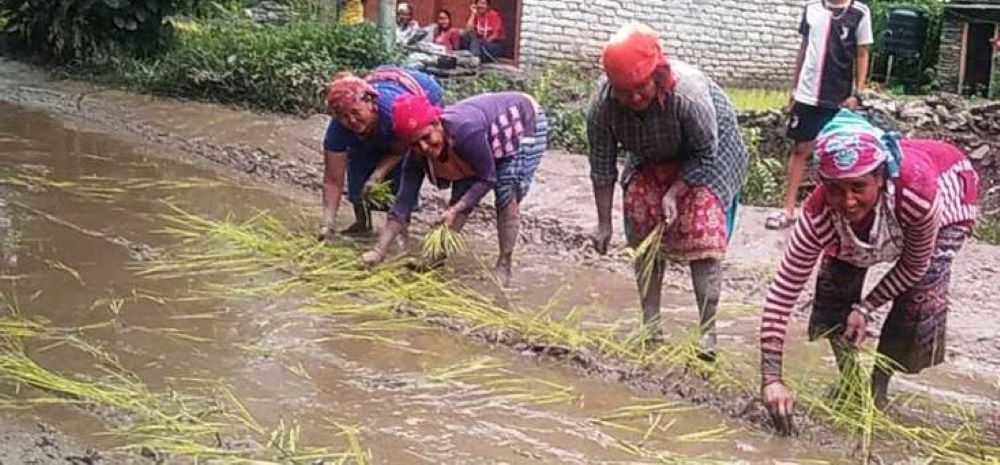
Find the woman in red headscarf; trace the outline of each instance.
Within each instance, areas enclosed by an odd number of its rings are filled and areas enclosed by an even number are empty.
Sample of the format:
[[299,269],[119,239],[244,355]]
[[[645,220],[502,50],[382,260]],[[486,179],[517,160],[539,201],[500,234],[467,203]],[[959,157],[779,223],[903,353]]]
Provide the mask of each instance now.
[[[591,171],[598,217],[598,228],[594,235],[594,244],[599,253],[606,253],[612,233],[611,212],[620,149],[628,154],[623,175],[625,231],[627,242],[634,247],[659,225],[663,223],[662,258],[688,264],[691,271],[702,333],[702,356],[707,359],[713,359],[716,341],[714,321],[720,293],[721,265],[734,224],[737,193],[742,183],[748,159],[732,105],[719,86],[693,67],[674,60],[668,61],[661,48],[657,34],[646,26],[635,24],[624,27],[610,40],[601,55],[606,76],[594,98],[587,120]],[[660,338],[660,298],[663,279],[663,262],[658,259],[648,283],[638,279],[644,322],[653,339]]]
[[[818,134],[816,147],[821,183],[805,202],[801,219],[796,223],[775,279],[767,291],[760,332],[762,387],[764,401],[780,431],[787,434],[795,397],[782,381],[782,357],[787,324],[797,299],[821,255],[825,254],[820,267],[808,332],[811,339],[828,337],[841,372],[847,368],[847,349],[859,346],[865,340],[876,309],[891,301],[893,305],[882,327],[877,349],[891,364],[877,363],[871,381],[877,407],[885,406],[888,383],[894,370],[914,373],[943,362],[951,262],[972,229],[977,215],[978,176],[961,150],[947,143],[928,140],[897,140],[849,110],[841,110]],[[866,296],[861,297],[867,268],[881,262],[896,262],[892,268]]]
[[418,71],[392,66],[383,66],[375,69],[363,78],[347,73],[341,73],[334,77],[327,90],[327,111],[332,117],[323,140],[324,162],[323,191],[323,211],[319,237],[327,240],[337,234],[335,226],[346,180],[348,199],[353,205],[355,222],[340,233],[351,235],[368,235],[372,230],[371,206],[367,200],[368,194],[375,185],[386,180],[395,194],[398,189],[400,172],[399,165],[406,147],[397,142],[392,130],[392,105],[402,95],[426,95],[432,102],[443,102],[444,92],[440,85],[432,76]]
[[454,230],[460,230],[471,212],[491,189],[494,193],[497,220],[499,256],[494,270],[503,287],[509,283],[513,250],[519,231],[519,204],[526,195],[546,148],[548,125],[544,112],[530,95],[518,92],[504,92],[478,95],[461,101],[442,110],[421,96],[402,97],[393,107],[393,125],[396,136],[409,144],[410,152],[404,160],[400,191],[376,247],[362,256],[363,263],[368,266],[382,262],[394,238],[405,228],[414,207],[413,199],[425,175],[440,188],[451,187],[451,200],[440,221]]

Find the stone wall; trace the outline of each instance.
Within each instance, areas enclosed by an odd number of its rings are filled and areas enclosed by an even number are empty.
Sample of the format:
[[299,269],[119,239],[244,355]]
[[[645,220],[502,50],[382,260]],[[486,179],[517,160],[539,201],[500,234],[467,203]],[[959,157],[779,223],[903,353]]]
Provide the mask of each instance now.
[[961,50],[963,27],[963,22],[949,15],[943,21],[940,39],[939,58],[937,73],[939,82],[942,90],[948,92],[958,92],[959,76],[962,56]]
[[804,2],[800,0],[524,0],[522,17],[520,50],[522,63],[531,66],[543,65],[555,61],[570,60],[596,66],[601,47],[620,25],[631,20],[641,20],[661,33],[667,54],[694,64],[721,83],[773,87],[787,87],[800,41],[797,28]]

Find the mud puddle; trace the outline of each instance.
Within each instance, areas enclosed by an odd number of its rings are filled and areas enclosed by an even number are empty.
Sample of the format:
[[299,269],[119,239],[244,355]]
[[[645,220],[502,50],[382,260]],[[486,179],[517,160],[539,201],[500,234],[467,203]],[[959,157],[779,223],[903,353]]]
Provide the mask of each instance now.
[[[298,310],[304,303],[294,297],[264,300],[224,299],[200,294],[203,282],[198,276],[166,280],[142,276],[141,265],[171,251],[177,241],[156,232],[170,226],[162,217],[179,209],[205,217],[249,217],[265,209],[290,224],[305,224],[296,200],[278,196],[261,187],[154,156],[154,147],[128,144],[111,137],[69,128],[41,113],[0,104],[0,282],[5,317],[15,315],[53,327],[88,328],[77,333],[150,390],[184,390],[189,384],[225,383],[266,433],[294,423],[298,444],[341,447],[341,424],[357,427],[358,439],[376,463],[572,463],[686,461],[708,458],[726,461],[837,460],[794,441],[773,439],[707,411],[644,396],[617,383],[581,378],[568,368],[524,357],[426,326],[365,331],[365,320],[304,314]],[[115,452],[128,438],[102,434],[131,420],[110,409],[24,404],[28,390],[4,378],[0,383],[6,425],[20,425],[8,432],[0,430],[0,457],[17,464],[18,450],[34,440],[36,453],[101,461],[88,447],[96,447],[109,464],[144,458]],[[25,353],[44,368],[78,380],[100,380],[108,371],[70,345],[24,338]],[[65,452],[51,452],[52,431],[37,429],[39,421],[59,431],[68,446]],[[257,285],[261,278],[233,272],[228,281]],[[637,457],[634,446],[639,445],[647,455]],[[185,464],[183,456],[164,459]]]

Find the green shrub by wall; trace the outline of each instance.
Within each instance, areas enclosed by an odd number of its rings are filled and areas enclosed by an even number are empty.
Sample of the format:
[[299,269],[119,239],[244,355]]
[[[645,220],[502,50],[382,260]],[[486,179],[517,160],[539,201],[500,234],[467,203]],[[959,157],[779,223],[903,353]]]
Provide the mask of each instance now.
[[361,71],[395,60],[394,51],[384,49],[376,27],[368,23],[347,27],[312,21],[299,21],[281,25],[258,25],[245,20],[220,20],[203,23],[178,35],[178,40],[156,60],[136,60],[118,57],[112,65],[128,84],[147,91],[277,111],[302,114],[323,111],[323,91],[333,74],[346,69]]

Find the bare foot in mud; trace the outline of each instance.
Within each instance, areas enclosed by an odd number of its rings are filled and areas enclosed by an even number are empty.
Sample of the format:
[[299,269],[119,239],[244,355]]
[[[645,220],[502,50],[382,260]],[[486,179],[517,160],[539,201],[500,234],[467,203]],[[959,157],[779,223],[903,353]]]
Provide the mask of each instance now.
[[498,283],[501,288],[508,288],[509,286],[512,272],[511,271],[511,265],[509,262],[505,263],[498,261],[494,267],[492,271],[497,280]]

